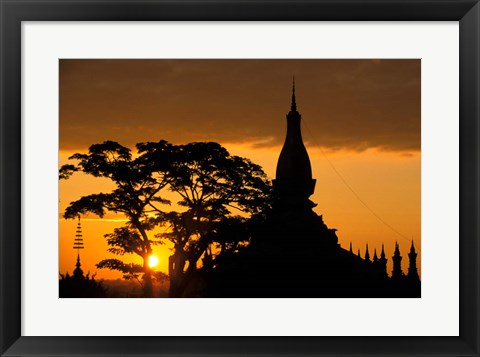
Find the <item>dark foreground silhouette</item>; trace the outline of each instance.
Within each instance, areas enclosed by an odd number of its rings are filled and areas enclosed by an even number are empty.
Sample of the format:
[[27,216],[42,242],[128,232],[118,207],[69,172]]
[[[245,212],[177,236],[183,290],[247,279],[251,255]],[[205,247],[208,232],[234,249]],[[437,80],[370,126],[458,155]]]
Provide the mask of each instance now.
[[383,249],[380,258],[375,255],[373,260],[362,258],[350,251],[343,249],[338,245],[335,230],[329,228],[324,224],[321,216],[317,216],[314,212],[297,211],[277,211],[272,215],[255,236],[250,246],[241,252],[222,259],[214,270],[205,271],[206,288],[202,295],[213,297],[335,297],[420,297],[420,282],[417,272],[405,276],[399,267],[401,258],[398,247],[393,259],[397,259],[398,264],[394,264],[394,274],[389,278],[386,269],[387,261]]
[[62,273],[59,283],[59,298],[99,298],[106,297],[106,290],[102,284],[95,280],[95,276],[90,277],[90,274],[85,275],[81,268],[80,257],[77,255],[77,263],[72,276],[67,272],[64,276]]

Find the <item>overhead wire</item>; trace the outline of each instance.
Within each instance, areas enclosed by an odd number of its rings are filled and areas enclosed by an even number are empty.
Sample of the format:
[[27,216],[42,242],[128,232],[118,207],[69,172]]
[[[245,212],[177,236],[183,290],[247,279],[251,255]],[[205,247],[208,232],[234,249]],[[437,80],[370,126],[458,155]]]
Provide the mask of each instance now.
[[342,182],[347,188],[362,205],[375,217],[388,228],[399,236],[408,241],[412,241],[414,239],[410,239],[400,232],[387,222],[380,216],[366,203],[346,180],[343,175],[339,172],[335,166],[328,157],[322,148],[318,143],[315,138],[306,121],[302,117],[302,121],[316,147],[317,147],[329,165]]

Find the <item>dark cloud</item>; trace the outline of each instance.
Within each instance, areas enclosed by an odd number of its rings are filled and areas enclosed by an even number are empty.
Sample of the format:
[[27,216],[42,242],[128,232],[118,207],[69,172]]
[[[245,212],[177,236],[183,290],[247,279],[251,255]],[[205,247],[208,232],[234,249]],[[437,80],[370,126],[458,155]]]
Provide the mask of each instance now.
[[282,144],[285,133],[285,115],[289,111],[292,74],[296,77],[297,102],[304,124],[304,139],[311,145],[319,145],[329,149],[343,149],[364,150],[368,148],[401,151],[415,151],[420,149],[420,60],[71,60],[60,60],[60,149],[76,150],[107,139],[116,140],[128,146],[137,142],[165,139],[175,143],[205,140],[225,142],[248,142],[258,146],[268,146]]

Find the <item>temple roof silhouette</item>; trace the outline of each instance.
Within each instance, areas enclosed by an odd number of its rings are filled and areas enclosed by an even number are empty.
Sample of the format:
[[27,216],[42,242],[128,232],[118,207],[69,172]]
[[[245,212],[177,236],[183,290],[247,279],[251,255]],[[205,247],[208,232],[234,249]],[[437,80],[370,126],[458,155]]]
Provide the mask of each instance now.
[[276,171],[276,179],[279,180],[312,180],[312,171],[309,156],[302,140],[301,125],[301,114],[297,111],[295,95],[295,84],[293,81],[292,92],[292,98],[291,109],[287,116],[287,133],[285,141],[278,160]]
[[370,247],[366,243],[364,258],[359,253],[354,255],[352,243],[347,251],[339,245],[335,228],[328,227],[322,216],[312,210],[317,205],[308,198],[313,194],[316,181],[312,176],[312,170],[308,153],[303,142],[301,130],[301,116],[297,109],[295,93],[295,82],[293,82],[290,112],[286,115],[287,123],[286,139],[278,159],[275,180],[273,180],[273,192],[274,198],[272,209],[266,213],[265,220],[255,228],[250,239],[250,244],[236,253],[214,261],[215,267],[210,273],[206,296],[215,297],[389,297],[420,297],[421,289],[416,266],[416,253],[412,244],[409,256],[410,263],[408,276],[402,272],[400,250],[397,242],[392,258],[393,264],[392,278],[387,273],[387,261],[383,244],[379,257],[374,247],[372,260],[370,254]]
[[277,163],[276,172],[276,177],[274,181],[274,186],[277,192],[281,196],[295,196],[299,198],[307,198],[314,193],[315,182],[312,178],[312,169],[308,153],[303,142],[301,130],[301,115],[297,110],[295,94],[295,83],[293,79],[292,90],[292,98],[290,112],[286,115],[287,123],[287,131],[286,138]]

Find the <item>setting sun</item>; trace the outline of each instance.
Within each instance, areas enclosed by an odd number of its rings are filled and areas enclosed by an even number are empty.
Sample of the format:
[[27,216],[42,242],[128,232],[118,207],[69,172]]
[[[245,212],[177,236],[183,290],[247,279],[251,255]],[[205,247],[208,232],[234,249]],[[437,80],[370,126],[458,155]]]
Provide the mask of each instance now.
[[152,268],[158,265],[159,261],[157,257],[153,255],[152,254],[149,258],[148,265]]

